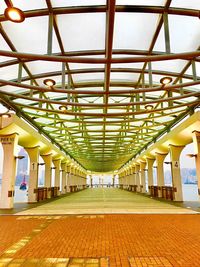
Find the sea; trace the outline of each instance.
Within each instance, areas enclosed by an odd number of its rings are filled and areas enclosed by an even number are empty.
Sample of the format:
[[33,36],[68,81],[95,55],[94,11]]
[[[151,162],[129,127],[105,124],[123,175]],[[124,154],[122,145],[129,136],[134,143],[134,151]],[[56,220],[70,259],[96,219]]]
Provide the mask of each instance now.
[[[198,195],[198,189],[197,184],[183,184],[183,200],[186,201],[197,201],[199,200]],[[23,202],[27,202],[28,197],[28,193],[27,190],[22,191],[22,190],[19,189],[19,186],[15,186],[15,191],[14,202],[16,203]],[[0,186],[0,192],[1,190],[1,184]]]

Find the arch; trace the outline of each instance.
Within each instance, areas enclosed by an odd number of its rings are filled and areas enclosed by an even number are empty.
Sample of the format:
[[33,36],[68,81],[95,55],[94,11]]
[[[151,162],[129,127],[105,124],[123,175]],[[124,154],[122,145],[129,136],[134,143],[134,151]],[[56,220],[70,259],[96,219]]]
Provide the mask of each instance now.
[[189,157],[188,154],[194,154],[194,147],[192,142],[185,147],[181,153],[180,160],[180,164],[182,180],[183,196],[183,200],[186,201],[197,201],[199,200],[198,196],[198,192],[197,179],[196,172],[195,157]]
[[43,187],[45,184],[45,166],[43,158],[39,155],[38,170],[38,187]]
[[[28,194],[29,178],[29,174],[30,162],[28,154],[24,148],[22,146],[18,145],[17,146],[18,156],[23,157],[25,158],[17,159],[16,172],[15,188],[14,203],[23,202],[28,202]],[[27,189],[23,190],[20,189],[20,185],[24,180],[27,186]]]

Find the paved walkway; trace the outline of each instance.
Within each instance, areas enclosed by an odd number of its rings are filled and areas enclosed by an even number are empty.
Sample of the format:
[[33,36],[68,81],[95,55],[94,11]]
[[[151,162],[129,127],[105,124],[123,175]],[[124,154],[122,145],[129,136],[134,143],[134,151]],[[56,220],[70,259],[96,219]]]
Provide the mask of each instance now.
[[152,215],[142,214],[113,214],[111,215],[76,215],[54,216],[0,216],[0,267],[109,267],[172,267],[200,267],[200,215],[164,215],[156,214]]
[[[0,267],[122,267],[200,267],[200,215],[189,209],[179,207],[172,202],[159,201],[143,195],[112,188],[99,188],[97,189],[89,189],[62,197],[46,203],[35,206],[31,205],[24,211],[16,211],[18,215],[8,215],[0,216]],[[158,213],[156,214],[145,214],[147,213]]]
[[59,198],[45,204],[40,205],[17,213],[23,215],[39,215],[80,214],[94,214],[137,213],[159,213],[175,214],[188,213],[196,213],[192,210],[188,209],[177,206],[172,202],[161,201],[150,198],[142,195],[127,191],[114,188],[95,188],[93,189],[88,189],[76,193],[70,194],[65,197]]

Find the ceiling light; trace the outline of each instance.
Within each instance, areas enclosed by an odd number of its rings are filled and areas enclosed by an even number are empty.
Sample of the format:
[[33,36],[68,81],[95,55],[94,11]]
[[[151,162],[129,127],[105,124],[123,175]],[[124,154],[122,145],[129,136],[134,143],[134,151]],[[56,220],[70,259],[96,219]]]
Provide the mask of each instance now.
[[169,161],[163,163],[168,164],[172,165],[172,162],[167,162]]
[[25,156],[19,155],[17,156],[15,156],[15,158],[20,160],[25,158]]
[[59,105],[59,110],[63,111],[63,112],[67,111],[67,106],[61,105],[60,107]]
[[174,118],[175,118],[179,117],[178,116],[174,114],[175,115],[169,115]]
[[10,114],[4,113],[6,114],[1,114],[1,117],[4,118],[10,118],[12,116]]
[[57,83],[52,79],[45,79],[43,82],[46,86],[51,87],[52,87]]
[[145,109],[147,110],[151,110],[155,107],[153,105],[149,104],[147,105],[145,105]]
[[163,77],[160,81],[161,84],[166,85],[172,82],[172,78],[170,77]]
[[191,157],[189,158],[197,157],[197,154],[186,154],[186,156]]
[[22,10],[19,9],[15,7],[7,7],[4,12],[4,14],[7,20],[9,20],[13,22],[19,23],[24,21],[25,20],[25,16]]

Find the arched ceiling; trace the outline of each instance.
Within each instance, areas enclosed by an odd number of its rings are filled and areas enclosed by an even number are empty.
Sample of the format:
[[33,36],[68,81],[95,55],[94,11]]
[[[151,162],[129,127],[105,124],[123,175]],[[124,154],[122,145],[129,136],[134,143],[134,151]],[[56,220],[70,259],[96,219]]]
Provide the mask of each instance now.
[[[108,1],[104,0],[33,0],[27,1],[19,0],[1,1],[0,12],[0,91],[1,101],[35,126],[68,154],[69,154],[88,170],[104,172],[118,169],[130,159],[139,153],[177,122],[192,112],[195,107],[199,106],[200,86],[200,11],[200,0],[112,0]],[[7,20],[4,15],[4,11],[8,4],[23,10],[26,18],[22,23],[15,23]],[[43,82],[47,78],[55,79],[56,84],[52,87],[46,87]],[[159,80],[166,76],[172,78],[172,82],[167,85],[162,85]],[[59,106],[67,106],[66,110],[60,110]]]

